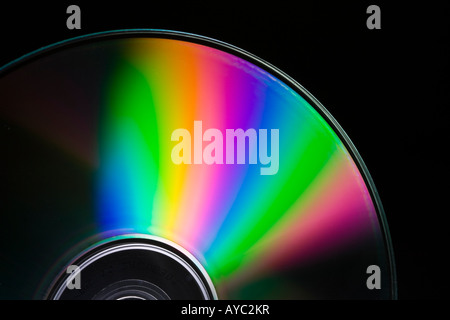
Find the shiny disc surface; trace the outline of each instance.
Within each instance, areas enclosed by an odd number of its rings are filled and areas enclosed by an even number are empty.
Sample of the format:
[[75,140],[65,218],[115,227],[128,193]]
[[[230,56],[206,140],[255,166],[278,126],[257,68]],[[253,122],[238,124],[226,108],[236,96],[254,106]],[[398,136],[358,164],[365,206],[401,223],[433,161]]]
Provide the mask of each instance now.
[[[233,46],[200,36],[167,31],[114,32],[83,37],[51,46],[16,61],[1,70],[0,83],[3,189],[0,218],[1,232],[0,299],[41,299],[46,297],[55,279],[78,254],[97,244],[128,235],[153,236],[173,242],[191,254],[208,274],[220,299],[389,299],[395,297],[395,273],[388,231],[380,201],[367,169],[346,134],[318,101],[291,78],[271,65]],[[379,288],[369,288],[371,280],[370,265],[380,268]]]

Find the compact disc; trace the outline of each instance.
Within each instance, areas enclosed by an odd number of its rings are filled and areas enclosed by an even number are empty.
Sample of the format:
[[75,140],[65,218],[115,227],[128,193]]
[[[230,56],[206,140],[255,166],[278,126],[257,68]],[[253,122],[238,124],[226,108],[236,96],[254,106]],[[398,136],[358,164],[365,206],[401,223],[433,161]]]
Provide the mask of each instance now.
[[241,299],[389,299],[396,297],[395,270],[388,228],[380,200],[366,167],[347,135],[322,105],[298,83],[272,65],[234,46],[201,36],[162,30],[124,30],[79,37],[38,50],[3,67],[0,74],[0,103],[2,167],[0,299],[104,299],[108,300]]

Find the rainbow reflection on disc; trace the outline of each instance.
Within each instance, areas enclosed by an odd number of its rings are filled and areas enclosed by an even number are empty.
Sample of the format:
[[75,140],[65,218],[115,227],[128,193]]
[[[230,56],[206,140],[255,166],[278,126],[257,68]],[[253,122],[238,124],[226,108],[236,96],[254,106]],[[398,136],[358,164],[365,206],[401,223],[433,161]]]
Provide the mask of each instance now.
[[[314,98],[285,74],[250,54],[224,43],[194,35],[158,30],[128,30],[81,37],[38,51],[3,68],[0,75],[0,109],[4,174],[0,224],[4,229],[1,234],[0,299],[44,299],[54,279],[77,254],[96,244],[119,238],[149,236],[165,239],[183,248],[198,260],[212,281],[219,299],[338,299],[343,298],[388,299],[396,296],[394,265],[388,232],[381,205],[369,175],[351,142],[336,122]],[[367,268],[372,265],[380,267],[380,288],[369,289]]]

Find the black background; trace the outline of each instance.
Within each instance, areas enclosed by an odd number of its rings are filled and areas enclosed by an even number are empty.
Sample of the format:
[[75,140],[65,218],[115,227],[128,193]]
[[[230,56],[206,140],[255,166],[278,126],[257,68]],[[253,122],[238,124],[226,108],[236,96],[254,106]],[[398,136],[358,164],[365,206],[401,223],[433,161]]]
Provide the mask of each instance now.
[[[404,1],[394,4],[383,1],[340,1],[336,2],[310,1],[268,1],[250,2],[238,1],[209,2],[193,1],[160,3],[151,0],[138,2],[133,1],[97,3],[60,1],[56,3],[43,2],[0,4],[0,66],[25,54],[58,41],[93,32],[131,28],[147,28],[175,30],[203,35],[232,44],[256,55],[282,70],[301,84],[325,106],[341,125],[353,142],[364,160],[376,185],[386,213],[396,258],[399,299],[448,299],[448,258],[449,210],[447,205],[449,196],[448,139],[450,78],[449,73],[449,27],[450,15],[449,4],[427,1],[420,4]],[[66,25],[66,9],[72,3],[81,7],[81,30],[67,30]],[[367,8],[371,3],[381,7],[381,30],[368,30],[366,26]]]

